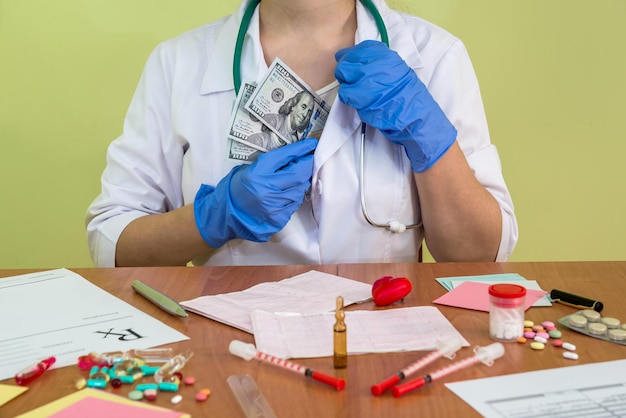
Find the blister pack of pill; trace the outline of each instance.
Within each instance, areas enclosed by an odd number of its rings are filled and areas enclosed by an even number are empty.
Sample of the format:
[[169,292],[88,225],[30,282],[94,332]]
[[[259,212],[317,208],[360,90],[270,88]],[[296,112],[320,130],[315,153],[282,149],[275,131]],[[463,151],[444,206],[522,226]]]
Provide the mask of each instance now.
[[617,318],[609,317],[603,317],[600,313],[593,310],[581,310],[581,311],[568,315],[559,319],[558,322],[568,328],[592,337],[619,344],[626,345],[626,323],[622,324]]

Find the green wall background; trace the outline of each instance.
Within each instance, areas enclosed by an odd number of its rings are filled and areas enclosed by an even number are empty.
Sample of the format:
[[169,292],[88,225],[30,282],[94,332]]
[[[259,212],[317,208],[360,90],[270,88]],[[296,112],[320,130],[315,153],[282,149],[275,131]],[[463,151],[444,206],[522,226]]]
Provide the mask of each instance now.
[[[626,89],[626,2],[622,0],[566,0],[512,2],[497,0],[474,2],[455,0],[422,1],[406,0],[389,3],[437,23],[462,39],[470,52],[481,86],[492,137],[499,150],[506,179],[514,199],[520,228],[520,240],[511,261],[625,260],[624,246],[626,193],[624,124]],[[123,0],[0,0],[0,188],[1,192],[0,268],[92,267],[87,250],[83,220],[87,206],[98,193],[107,145],[121,133],[123,118],[148,54],[159,42],[234,11],[240,0],[207,1]]]

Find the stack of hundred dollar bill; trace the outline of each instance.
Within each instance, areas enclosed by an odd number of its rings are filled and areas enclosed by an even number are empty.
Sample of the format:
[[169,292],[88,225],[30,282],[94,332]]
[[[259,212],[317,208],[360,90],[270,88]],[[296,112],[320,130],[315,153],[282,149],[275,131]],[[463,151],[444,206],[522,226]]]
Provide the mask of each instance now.
[[[229,128],[228,141],[229,159],[250,163],[256,160],[259,154],[310,136],[319,139],[330,111],[330,106],[288,67],[280,59],[276,58],[261,81],[257,83],[253,82],[243,82],[233,107]],[[290,116],[285,114],[285,110],[279,111],[284,104],[298,95],[303,96],[303,91],[309,94],[309,104],[312,97],[313,108],[309,114],[307,126],[300,130],[296,136],[286,134],[284,129],[274,126],[276,120]],[[263,136],[274,145],[267,148],[262,147],[263,142],[256,139]]]

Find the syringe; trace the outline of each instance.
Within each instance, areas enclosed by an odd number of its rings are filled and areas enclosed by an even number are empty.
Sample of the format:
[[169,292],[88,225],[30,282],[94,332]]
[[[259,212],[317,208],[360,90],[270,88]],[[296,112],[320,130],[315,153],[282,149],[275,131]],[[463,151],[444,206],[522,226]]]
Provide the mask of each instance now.
[[253,358],[273,364],[305,376],[334,387],[339,391],[343,390],[345,386],[345,380],[330,376],[284,359],[279,358],[256,350],[256,347],[252,344],[247,344],[241,341],[233,340],[229,346],[229,351],[233,354],[248,360]]
[[475,355],[456,362],[451,365],[442,368],[432,373],[406,383],[402,385],[392,387],[392,393],[394,397],[399,397],[426,384],[459,370],[476,363],[480,361],[486,365],[491,366],[494,360],[500,357],[504,354],[504,346],[497,342],[484,347],[475,346],[474,351]]
[[463,345],[463,340],[458,336],[453,336],[445,340],[439,340],[436,344],[436,349],[429,354],[400,371],[396,374],[377,384],[371,387],[371,393],[375,396],[381,395],[384,391],[393,386],[413,373],[443,356],[452,359],[455,357],[456,353]]

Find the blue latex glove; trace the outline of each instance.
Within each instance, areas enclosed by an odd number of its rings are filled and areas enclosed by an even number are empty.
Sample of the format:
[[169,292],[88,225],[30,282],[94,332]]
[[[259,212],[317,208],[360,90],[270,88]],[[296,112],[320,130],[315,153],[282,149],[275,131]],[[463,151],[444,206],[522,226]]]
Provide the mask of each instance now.
[[404,146],[414,172],[422,172],[429,168],[442,157],[455,141],[457,132],[416,74],[395,51],[391,50],[382,42],[368,40],[352,47],[339,50],[335,57],[338,63],[335,72],[335,76],[340,84],[338,95],[341,101],[356,109],[362,121],[380,130],[390,141]]
[[267,242],[273,234],[284,228],[294,212],[301,206],[306,192],[310,187],[313,168],[313,152],[319,142],[313,138],[308,138],[259,155],[258,160],[250,165],[237,166],[214,187],[203,184],[195,196],[194,209],[196,225],[204,240],[213,248],[219,248],[231,239],[238,238],[258,242]]

